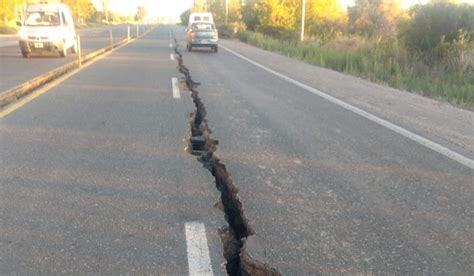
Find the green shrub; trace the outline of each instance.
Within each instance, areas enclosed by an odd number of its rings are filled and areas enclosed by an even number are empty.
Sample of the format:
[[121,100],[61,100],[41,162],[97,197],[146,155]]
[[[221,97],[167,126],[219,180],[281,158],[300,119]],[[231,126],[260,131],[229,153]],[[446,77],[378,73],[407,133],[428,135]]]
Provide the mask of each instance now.
[[471,40],[474,30],[474,5],[464,4],[460,5],[447,2],[441,2],[424,5],[417,5],[410,10],[410,14],[411,18],[401,21],[399,25],[399,39],[404,42],[405,46],[411,49],[427,53],[435,49],[442,43],[452,43],[459,38],[459,31],[465,31],[469,35]]

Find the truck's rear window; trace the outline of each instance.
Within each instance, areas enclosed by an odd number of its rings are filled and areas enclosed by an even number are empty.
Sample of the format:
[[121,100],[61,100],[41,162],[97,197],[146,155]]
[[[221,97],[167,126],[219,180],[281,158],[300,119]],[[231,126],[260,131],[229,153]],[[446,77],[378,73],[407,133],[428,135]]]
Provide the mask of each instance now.
[[55,12],[48,12],[38,11],[36,12],[29,12],[26,17],[25,24],[27,26],[56,26],[60,25],[59,13]]
[[192,25],[192,29],[195,31],[213,31],[215,29],[214,24],[206,23],[196,23]]

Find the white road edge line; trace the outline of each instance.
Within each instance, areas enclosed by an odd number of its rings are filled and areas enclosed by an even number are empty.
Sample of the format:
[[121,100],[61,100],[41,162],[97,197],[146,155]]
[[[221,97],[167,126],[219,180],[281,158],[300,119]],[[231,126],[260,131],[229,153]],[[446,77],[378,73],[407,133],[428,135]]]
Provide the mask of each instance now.
[[180,93],[178,85],[178,79],[176,78],[172,78],[172,86],[173,98],[178,99],[176,98],[180,98]]
[[170,60],[175,60],[175,57],[173,53],[170,53]]
[[185,229],[187,252],[189,275],[198,275],[202,276],[207,275],[212,276],[213,274],[212,268],[206,235],[205,228],[204,224],[200,222],[185,222]]
[[327,100],[337,105],[355,113],[369,120],[387,128],[426,147],[474,170],[474,160],[464,156],[428,139],[416,134],[397,125],[361,109],[347,103],[323,92],[280,73],[265,66],[230,49],[224,46],[218,45],[230,53],[274,75],[310,92]]

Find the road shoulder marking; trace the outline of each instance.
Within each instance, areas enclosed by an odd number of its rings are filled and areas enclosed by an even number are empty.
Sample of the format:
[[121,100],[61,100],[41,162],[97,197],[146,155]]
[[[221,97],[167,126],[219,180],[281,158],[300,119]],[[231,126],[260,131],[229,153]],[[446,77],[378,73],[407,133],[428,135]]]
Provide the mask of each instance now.
[[218,45],[230,53],[272,74],[297,86],[307,91],[325,99],[332,103],[361,116],[369,120],[387,128],[426,147],[455,161],[469,168],[474,169],[474,160],[471,159],[449,149],[439,144],[392,123],[373,114],[356,107],[310,86],[300,82],[265,66],[230,49],[224,46]]
[[173,60],[171,61],[175,60],[175,57],[173,53],[170,53],[170,60]]
[[185,222],[185,231],[188,263],[189,275],[207,275],[212,276],[213,274],[208,245],[204,224],[200,222]]
[[178,83],[178,79],[176,78],[172,78],[172,88],[173,98],[177,99],[180,98],[180,93]]

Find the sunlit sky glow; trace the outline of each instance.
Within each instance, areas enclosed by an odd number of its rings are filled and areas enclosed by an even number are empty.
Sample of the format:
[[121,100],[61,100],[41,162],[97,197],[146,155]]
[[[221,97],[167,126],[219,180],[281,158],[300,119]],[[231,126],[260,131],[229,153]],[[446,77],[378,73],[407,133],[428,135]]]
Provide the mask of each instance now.
[[[192,6],[193,0],[109,0],[109,8],[111,11],[126,15],[134,15],[136,12],[137,6],[143,5],[146,7],[147,17],[170,17],[177,18],[185,10]],[[101,7],[100,0],[91,0],[100,10]]]
[[[114,12],[120,13],[126,15],[134,15],[136,11],[136,7],[140,5],[145,5],[147,12],[147,17],[167,17],[178,18],[181,13],[192,5],[193,0],[109,0],[109,9]],[[415,4],[423,4],[428,2],[430,0],[402,0],[402,6],[405,8]],[[354,0],[339,0],[343,9],[354,4]],[[101,9],[100,0],[92,0],[97,7]],[[465,2],[474,4],[474,0],[461,0]]]

